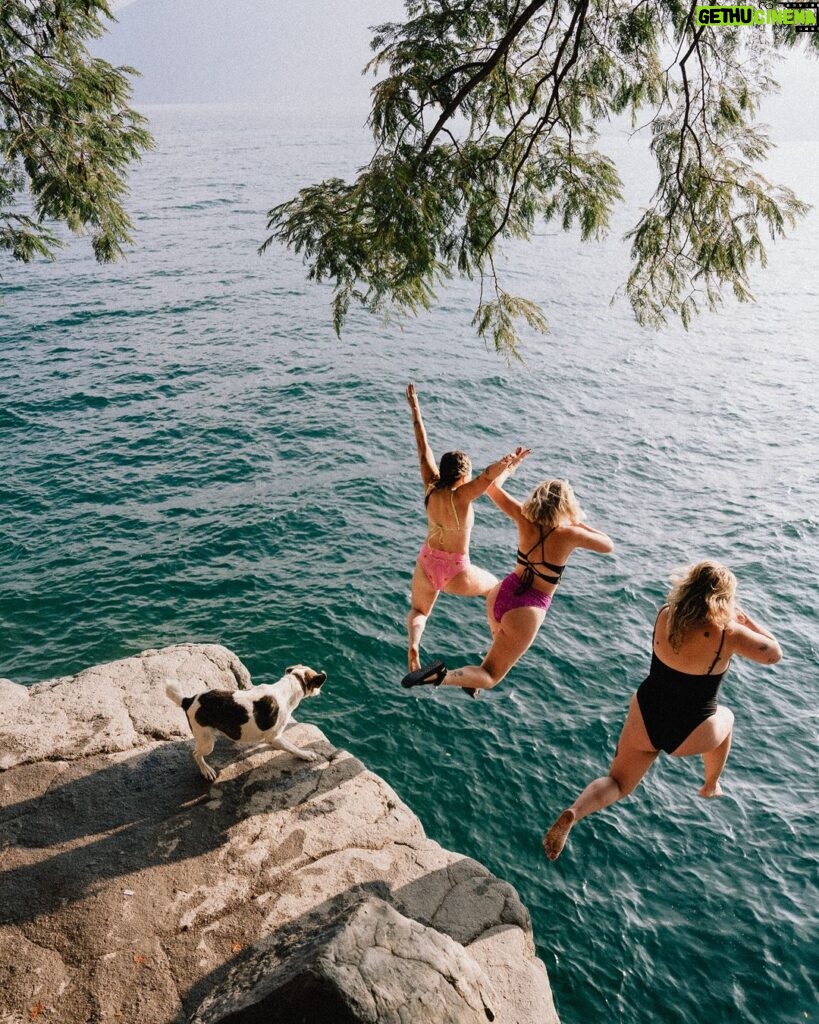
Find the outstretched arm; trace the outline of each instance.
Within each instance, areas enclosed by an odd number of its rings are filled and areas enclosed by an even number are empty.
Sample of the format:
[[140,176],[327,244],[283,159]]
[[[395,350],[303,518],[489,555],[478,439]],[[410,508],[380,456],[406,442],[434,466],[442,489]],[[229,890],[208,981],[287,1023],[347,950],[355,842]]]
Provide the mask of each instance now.
[[432,451],[429,445],[421,414],[420,406],[414,384],[409,382],[406,389],[406,395],[412,414],[415,438],[422,478],[425,488],[435,481],[438,475],[438,468]]
[[506,515],[518,524],[524,518],[521,511],[521,503],[503,490],[503,484],[506,480],[515,470],[520,463],[531,453],[531,449],[525,449],[519,446],[515,452],[515,457],[513,461],[487,489],[486,494],[495,505]]
[[489,493],[493,490],[508,498],[496,485],[501,482],[529,455],[531,450],[518,447],[515,451],[504,456],[499,460],[487,467],[476,477],[471,481],[458,489],[461,495],[468,500],[471,501],[486,492],[496,504],[499,504],[495,493]]

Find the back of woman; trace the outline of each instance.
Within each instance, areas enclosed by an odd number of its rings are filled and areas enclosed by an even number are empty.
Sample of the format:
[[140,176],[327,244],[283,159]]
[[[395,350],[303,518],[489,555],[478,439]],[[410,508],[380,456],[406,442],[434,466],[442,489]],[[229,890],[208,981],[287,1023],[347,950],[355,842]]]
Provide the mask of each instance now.
[[672,617],[669,609],[666,605],[659,613],[654,631],[653,652],[665,666],[678,672],[694,676],[716,674],[725,674],[730,658],[726,644],[726,631],[728,624],[723,625],[706,620],[691,627],[673,644],[670,638]]
[[735,617],[736,578],[732,572],[724,566],[711,560],[705,560],[688,568],[673,578],[674,586],[668,596],[667,603],[658,613],[653,636],[653,651],[663,664],[671,669],[693,675],[721,674],[726,670],[731,652],[725,642],[727,629]]
[[427,542],[433,549],[451,552],[468,552],[471,534],[475,518],[471,500],[468,495],[458,493],[462,488],[431,489],[427,496],[428,535]]

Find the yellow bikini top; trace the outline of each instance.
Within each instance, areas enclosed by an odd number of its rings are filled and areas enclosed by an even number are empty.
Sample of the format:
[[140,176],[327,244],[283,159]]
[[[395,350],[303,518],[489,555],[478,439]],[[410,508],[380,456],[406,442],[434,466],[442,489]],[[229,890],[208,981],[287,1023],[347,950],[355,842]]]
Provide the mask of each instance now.
[[[441,541],[445,533],[460,531],[461,527],[454,500],[453,492],[451,489],[449,493],[452,511],[457,525],[454,527],[447,527],[440,523],[429,522],[429,526],[428,539]],[[432,491],[435,485],[430,485],[427,490],[427,497]]]

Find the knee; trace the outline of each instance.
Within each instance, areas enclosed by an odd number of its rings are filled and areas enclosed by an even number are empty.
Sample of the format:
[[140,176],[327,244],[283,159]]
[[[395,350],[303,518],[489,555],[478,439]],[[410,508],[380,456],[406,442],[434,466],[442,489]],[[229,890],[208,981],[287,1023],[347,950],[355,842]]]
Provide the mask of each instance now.
[[508,670],[498,670],[484,662],[481,667],[488,678],[483,688],[490,689],[499,684],[505,677],[508,673]]
[[627,783],[621,780],[614,775],[609,774],[609,778],[618,791],[617,795],[614,799],[618,800],[622,799],[630,794],[636,788],[637,782]]

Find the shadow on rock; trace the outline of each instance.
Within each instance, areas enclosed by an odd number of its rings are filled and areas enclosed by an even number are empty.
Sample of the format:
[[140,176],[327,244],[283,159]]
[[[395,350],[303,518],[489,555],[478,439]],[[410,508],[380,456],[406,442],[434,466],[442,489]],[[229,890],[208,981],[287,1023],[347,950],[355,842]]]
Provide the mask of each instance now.
[[[14,768],[2,775],[4,805],[0,811],[0,840],[4,869],[0,874],[0,902],[2,923],[18,923],[48,914],[95,893],[116,877],[126,881],[153,866],[177,864],[212,855],[229,843],[234,828],[256,815],[280,814],[343,785],[363,770],[360,763],[351,758],[305,764],[284,753],[253,752],[245,757],[225,743],[213,758],[224,765],[218,782],[209,786],[202,780],[192,760],[190,742],[170,742],[130,755],[103,755],[63,764],[48,762]],[[14,800],[15,794],[31,793],[28,799]]]

